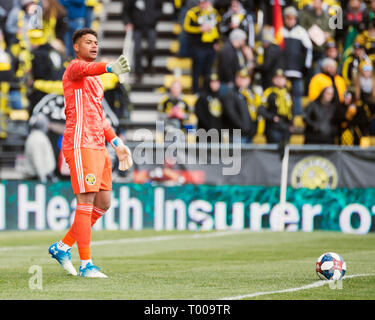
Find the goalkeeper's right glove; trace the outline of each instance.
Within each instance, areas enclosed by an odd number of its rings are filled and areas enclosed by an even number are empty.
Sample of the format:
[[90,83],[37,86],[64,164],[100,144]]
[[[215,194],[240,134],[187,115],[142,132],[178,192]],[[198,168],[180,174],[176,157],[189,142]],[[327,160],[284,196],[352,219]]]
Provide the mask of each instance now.
[[116,74],[118,77],[121,73],[122,74],[126,73],[130,71],[130,67],[128,62],[125,56],[124,55],[120,55],[120,57],[115,61],[107,64],[106,69],[107,72],[111,72]]

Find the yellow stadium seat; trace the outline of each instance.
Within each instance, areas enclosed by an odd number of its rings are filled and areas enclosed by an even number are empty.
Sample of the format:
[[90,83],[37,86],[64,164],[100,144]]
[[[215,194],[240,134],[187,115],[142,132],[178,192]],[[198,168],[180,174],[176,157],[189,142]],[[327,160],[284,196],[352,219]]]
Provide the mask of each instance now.
[[172,34],[179,35],[181,33],[182,29],[181,25],[177,23],[176,22],[173,26],[172,32],[174,33]]
[[176,41],[172,41],[170,47],[170,52],[176,54],[179,50],[179,43],[176,39]]
[[303,134],[292,134],[289,141],[289,144],[296,145],[303,145],[305,140],[305,138]]
[[11,110],[9,116],[10,119],[14,121],[28,121],[29,118],[29,114],[27,110],[23,109],[19,110]]
[[299,115],[296,115],[293,120],[293,125],[296,127],[300,128],[304,128],[305,126],[305,124],[303,120],[303,117]]
[[166,66],[169,71],[172,71],[176,69],[189,70],[191,70],[192,66],[192,59],[190,58],[182,58],[172,57],[168,57],[166,62]]
[[192,86],[192,77],[189,75],[184,75],[177,77],[171,74],[164,76],[164,85],[166,88],[170,88],[170,86],[174,80],[178,80],[177,79],[181,81],[183,90],[190,90]]
[[257,134],[253,137],[252,142],[252,143],[257,144],[267,144],[267,140],[264,134]]

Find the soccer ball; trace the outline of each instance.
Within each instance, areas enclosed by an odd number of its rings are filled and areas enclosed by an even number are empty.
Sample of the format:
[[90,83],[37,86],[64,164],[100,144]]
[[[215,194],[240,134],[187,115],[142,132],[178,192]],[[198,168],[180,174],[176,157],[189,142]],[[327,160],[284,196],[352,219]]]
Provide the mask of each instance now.
[[332,252],[322,254],[317,260],[316,265],[316,272],[320,279],[327,280],[339,280],[345,275],[346,269],[346,264],[344,260],[341,256],[336,253]]

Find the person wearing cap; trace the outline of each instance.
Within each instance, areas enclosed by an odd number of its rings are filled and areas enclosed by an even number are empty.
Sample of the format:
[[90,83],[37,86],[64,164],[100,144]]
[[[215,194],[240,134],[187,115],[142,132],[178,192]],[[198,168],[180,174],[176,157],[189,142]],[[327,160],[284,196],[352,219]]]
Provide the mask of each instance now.
[[292,122],[293,120],[293,103],[292,98],[287,88],[287,79],[283,70],[278,68],[275,72],[272,78],[272,85],[264,91],[261,103],[261,105],[258,110],[259,115],[263,116],[266,120],[265,129],[265,135],[268,143],[273,143],[288,142],[290,135],[293,130]]
[[225,94],[223,98],[223,127],[230,130],[229,135],[230,141],[235,142],[239,141],[233,141],[233,129],[241,129],[241,142],[247,143],[251,143],[254,136],[257,130],[256,98],[252,90],[250,90],[251,79],[247,69],[241,69],[236,73],[234,87]]
[[331,86],[334,88],[334,103],[338,104],[343,102],[344,97],[344,93],[347,87],[344,78],[337,73],[337,62],[334,60],[329,58],[325,58],[322,63],[322,72],[316,75],[311,79],[308,90],[308,100],[313,101],[318,98],[324,88]]
[[243,30],[239,29],[235,29],[229,34],[229,39],[224,42],[222,49],[218,51],[217,58],[218,68],[218,72],[221,82],[229,87],[233,87],[236,73],[243,68],[246,68],[251,71],[254,67],[254,55],[252,49],[248,46],[246,42],[247,36]]
[[293,114],[297,115],[302,113],[302,97],[304,92],[303,79],[307,72],[305,71],[312,67],[312,43],[306,30],[298,24],[298,12],[294,7],[290,6],[284,9],[284,26],[282,31],[285,47],[284,51],[285,73],[286,76],[290,81],[292,85],[293,109]]
[[223,120],[222,116],[223,112],[223,97],[225,90],[224,90],[217,73],[212,73],[210,76],[210,80],[208,88],[200,93],[194,107],[194,111],[196,115],[198,120],[197,125],[197,129],[203,129],[207,131],[211,129],[215,129],[220,130],[223,128]]
[[342,73],[342,65],[338,49],[336,43],[333,39],[329,39],[331,40],[328,40],[325,46],[324,56],[316,62],[315,70],[314,71],[314,75],[322,72],[321,65],[325,58],[330,58],[336,61],[337,63],[337,73],[340,74]]
[[192,72],[193,82],[193,93],[198,93],[202,87],[200,84],[200,78],[203,77],[203,86],[207,85],[212,66],[215,60],[217,43],[220,37],[218,27],[221,20],[221,17],[218,11],[213,7],[212,0],[200,0],[198,5],[188,10],[184,18],[183,28],[186,33],[189,46],[189,51],[193,61],[193,68]]
[[358,73],[358,68],[361,62],[364,61],[370,61],[370,60],[363,45],[360,41],[360,37],[359,39],[358,36],[353,44],[353,50],[351,54],[349,56],[344,62],[342,68],[342,75],[345,80],[347,86],[351,86],[352,84],[353,79],[355,78]]

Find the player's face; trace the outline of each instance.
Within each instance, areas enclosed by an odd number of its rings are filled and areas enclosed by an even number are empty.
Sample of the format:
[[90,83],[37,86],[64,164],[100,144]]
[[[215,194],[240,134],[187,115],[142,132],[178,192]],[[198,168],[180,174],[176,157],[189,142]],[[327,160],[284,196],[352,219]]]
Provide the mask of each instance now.
[[77,42],[74,44],[74,48],[77,58],[87,61],[93,61],[97,58],[98,50],[98,43],[97,39],[94,35],[90,34],[86,34],[79,38]]

